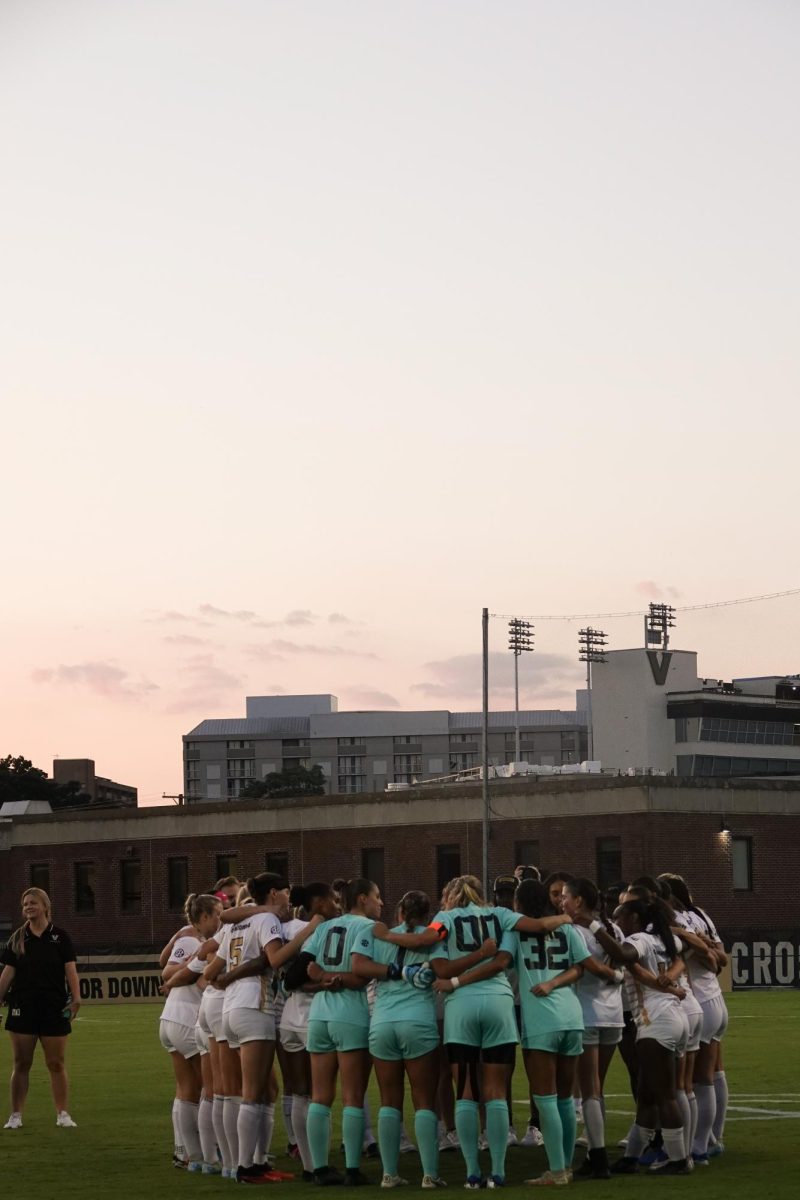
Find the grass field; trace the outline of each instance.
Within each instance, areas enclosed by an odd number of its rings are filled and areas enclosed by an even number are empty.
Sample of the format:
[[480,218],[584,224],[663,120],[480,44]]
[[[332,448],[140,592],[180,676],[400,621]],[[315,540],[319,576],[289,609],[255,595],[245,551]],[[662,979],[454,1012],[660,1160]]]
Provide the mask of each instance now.
[[[209,1197],[233,1186],[220,1178],[191,1175],[172,1169],[171,1076],[169,1060],[157,1041],[158,1005],[83,1007],[68,1048],[72,1083],[71,1111],[79,1126],[76,1130],[56,1129],[45,1071],[38,1054],[22,1131],[0,1131],[0,1185],[4,1200],[33,1200],[80,1196],[82,1200],[195,1194]],[[724,1048],[731,1095],[724,1155],[690,1177],[669,1179],[619,1178],[607,1183],[587,1182],[572,1184],[600,1200],[627,1193],[701,1191],[708,1200],[737,1199],[786,1200],[797,1195],[797,1137],[800,1132],[800,998],[796,992],[739,993],[729,998],[731,1026]],[[610,1148],[629,1124],[632,1108],[623,1069],[615,1057],[607,1089]],[[515,1148],[508,1153],[507,1176],[510,1188],[546,1168],[543,1150]],[[461,1156],[450,1153],[441,1156],[441,1174],[460,1192],[464,1176]],[[526,1114],[524,1077],[520,1066],[515,1075],[519,1133],[524,1129]],[[421,1175],[416,1154],[401,1156],[401,1172],[417,1185]],[[0,1075],[10,1074],[10,1046],[4,1033],[0,1041]],[[319,1190],[297,1182],[282,1185],[300,1200]],[[273,1150],[284,1150],[286,1138],[278,1115]],[[367,1161],[364,1170],[377,1183],[380,1179],[380,1163]],[[291,1170],[297,1165],[281,1155],[280,1167]],[[375,1116],[379,1105],[373,1086],[370,1092]]]

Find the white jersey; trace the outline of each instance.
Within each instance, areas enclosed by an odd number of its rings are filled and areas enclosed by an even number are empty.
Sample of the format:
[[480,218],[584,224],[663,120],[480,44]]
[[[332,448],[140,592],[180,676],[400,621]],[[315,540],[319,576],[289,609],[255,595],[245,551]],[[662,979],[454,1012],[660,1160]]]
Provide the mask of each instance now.
[[[257,958],[263,958],[263,951],[266,946],[275,941],[282,943],[281,923],[273,913],[257,913],[230,926],[230,933],[225,946],[226,971]],[[236,1008],[249,1008],[272,1012],[271,971],[268,966],[265,973],[236,980],[226,988],[223,1009],[224,1015]]]
[[[197,981],[193,983],[171,989],[167,996],[161,1015],[161,1020],[169,1020],[187,1026],[195,1026],[202,997],[202,993]],[[196,936],[188,935],[176,939],[167,965],[176,964],[182,967],[187,966],[199,979],[206,964],[195,957],[202,942]]]
[[[313,995],[299,989],[286,993],[281,1019],[281,1025],[299,1030],[307,1029],[310,1010],[313,999]],[[282,925],[284,941],[289,942],[303,929],[307,927],[308,922],[294,918]]]
[[[697,959],[693,953],[687,953],[687,965],[690,987],[700,1005],[721,995],[721,988],[716,974]],[[720,940],[716,928],[705,913],[702,917],[688,910],[674,913],[674,923],[700,936],[708,936],[716,941]]]
[[[585,970],[582,976],[576,983],[576,991],[582,1009],[585,1028],[620,1028],[624,1026],[622,991],[621,986],[600,978]],[[574,927],[582,938],[588,950],[595,959],[607,965],[611,965],[608,955],[588,927],[576,924]],[[623,942],[623,935],[617,926],[612,924],[613,933],[619,942]]]
[[[661,1015],[677,1011],[675,1005],[680,1005],[680,999],[673,994],[650,988],[632,977],[633,986],[629,991],[632,1015],[637,1026],[648,1026]],[[656,976],[667,971],[671,963],[662,940],[655,933],[637,932],[625,939],[625,943],[633,945],[638,953],[638,962],[646,970]],[[680,953],[681,945],[676,940],[676,947]]]

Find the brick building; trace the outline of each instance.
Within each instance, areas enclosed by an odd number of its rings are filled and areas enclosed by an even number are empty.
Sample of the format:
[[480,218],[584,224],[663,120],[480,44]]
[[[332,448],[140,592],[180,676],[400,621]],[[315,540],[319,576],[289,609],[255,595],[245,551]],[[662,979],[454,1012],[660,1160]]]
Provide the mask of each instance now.
[[138,803],[138,792],[135,787],[114,781],[96,774],[94,760],[58,758],[54,760],[52,778],[58,785],[74,782],[79,783],[83,794],[89,795],[92,805],[136,807]]
[[[56,920],[69,929],[82,953],[131,952],[159,948],[175,929],[186,892],[206,889],[217,877],[231,873],[241,877],[268,868],[284,873],[293,881],[365,874],[378,882],[390,908],[408,887],[421,887],[435,897],[444,881],[461,872],[481,873],[481,785],[461,785],[453,788],[417,789],[394,796],[322,797],[280,801],[72,813],[57,817],[25,816],[0,825],[0,932],[17,924],[19,895],[30,883],[46,888],[53,900]],[[605,884],[649,871],[680,870],[727,936],[791,945],[796,959],[800,914],[800,784],[784,780],[710,782],[699,780],[567,777],[537,781],[501,781],[492,787],[491,876],[522,862],[588,875]]]

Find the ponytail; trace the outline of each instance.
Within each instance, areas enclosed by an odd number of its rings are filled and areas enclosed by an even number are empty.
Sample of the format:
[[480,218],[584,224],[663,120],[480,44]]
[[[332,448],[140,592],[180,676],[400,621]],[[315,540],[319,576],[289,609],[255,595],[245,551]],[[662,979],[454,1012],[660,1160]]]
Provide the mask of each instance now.
[[347,881],[344,890],[344,906],[349,913],[358,904],[358,898],[363,895],[369,895],[372,891],[376,889],[376,884],[372,881],[363,877],[359,877]]
[[449,886],[448,903],[450,908],[466,907],[471,904],[481,907],[487,906],[481,882],[474,875],[463,875],[452,880]]
[[659,876],[659,881],[663,881],[669,886],[671,893],[679,902],[684,910],[694,913],[702,922],[706,930],[707,935],[711,936],[711,929],[707,915],[693,903],[692,897],[686,881],[680,875],[671,873],[664,873]]
[[618,941],[614,927],[608,917],[607,912],[605,896],[599,892],[595,884],[587,878],[579,877],[565,882],[564,889],[575,899],[580,899],[589,911],[597,913],[599,919],[603,924],[608,935]]
[[335,893],[332,885],[325,882],[312,882],[307,884],[297,884],[292,887],[290,893],[290,903],[293,908],[301,908],[308,913],[314,900],[330,897]]
[[264,905],[271,890],[282,890],[288,885],[281,875],[269,872],[264,872],[248,879],[246,884],[249,895],[254,901],[256,905]]
[[409,891],[401,899],[398,907],[401,912],[408,931],[413,932],[418,925],[428,925],[430,917],[430,900],[426,893],[419,891]]
[[189,924],[196,926],[202,915],[211,915],[217,911],[221,903],[217,896],[209,894],[201,894],[191,893],[186,899],[183,911]]

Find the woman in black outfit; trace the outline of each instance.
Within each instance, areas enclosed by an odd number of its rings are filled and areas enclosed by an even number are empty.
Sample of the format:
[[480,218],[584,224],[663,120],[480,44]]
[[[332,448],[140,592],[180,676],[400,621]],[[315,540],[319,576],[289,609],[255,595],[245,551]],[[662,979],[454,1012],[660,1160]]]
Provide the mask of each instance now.
[[68,1080],[64,1063],[66,1037],[71,1033],[71,1023],[80,1005],[80,994],[75,955],[69,934],[52,924],[50,900],[45,891],[31,887],[22,894],[23,923],[12,935],[0,958],[0,1006],[8,997],[9,1013],[5,1024],[12,1041],[14,1065],[11,1081],[12,1111],[4,1129],[16,1129],[22,1127],[22,1112],[28,1090],[30,1070],[37,1041],[41,1042],[50,1078],[59,1127],[76,1127],[67,1110]]

